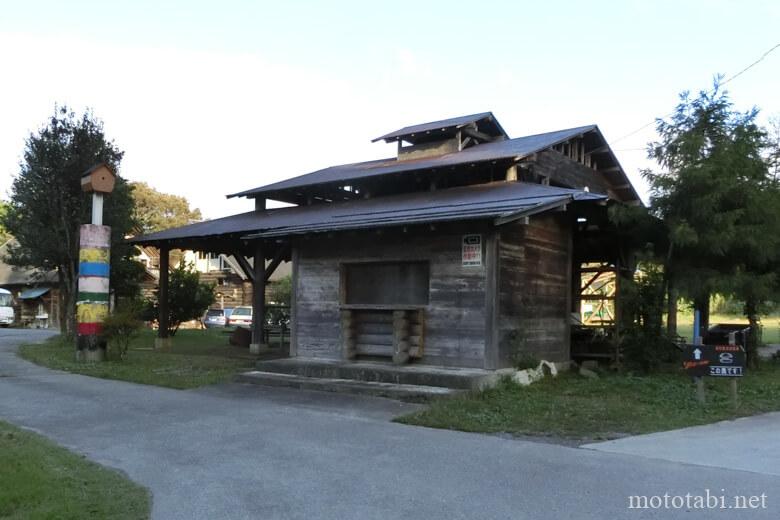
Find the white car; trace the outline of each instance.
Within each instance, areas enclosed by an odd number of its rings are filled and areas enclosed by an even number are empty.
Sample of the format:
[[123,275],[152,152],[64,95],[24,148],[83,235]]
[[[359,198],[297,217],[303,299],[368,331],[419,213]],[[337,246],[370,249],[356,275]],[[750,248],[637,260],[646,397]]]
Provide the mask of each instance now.
[[227,321],[226,326],[237,326],[251,328],[252,324],[252,306],[239,306],[234,308]]

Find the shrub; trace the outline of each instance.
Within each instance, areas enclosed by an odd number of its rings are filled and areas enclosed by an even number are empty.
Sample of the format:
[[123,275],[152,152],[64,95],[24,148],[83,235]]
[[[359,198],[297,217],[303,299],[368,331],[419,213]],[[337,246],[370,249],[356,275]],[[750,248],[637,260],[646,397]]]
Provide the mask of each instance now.
[[[194,270],[194,266],[190,264],[181,264],[170,271],[169,280],[168,303],[168,332],[170,337],[174,336],[181,323],[189,320],[200,319],[215,299],[214,286],[200,282],[199,273]],[[143,313],[144,319],[148,321],[157,320],[159,315],[159,289],[151,300],[147,300],[146,307]]]
[[120,309],[109,315],[103,320],[101,335],[103,339],[107,341],[110,350],[116,349],[118,360],[124,360],[131,342],[138,334],[143,325],[138,315],[138,310],[134,306]]

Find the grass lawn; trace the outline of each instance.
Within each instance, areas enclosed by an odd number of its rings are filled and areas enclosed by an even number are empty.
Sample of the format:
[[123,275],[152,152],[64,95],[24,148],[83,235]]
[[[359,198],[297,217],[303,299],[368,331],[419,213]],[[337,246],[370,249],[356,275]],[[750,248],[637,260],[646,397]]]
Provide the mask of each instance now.
[[229,380],[235,373],[252,368],[256,358],[250,355],[247,349],[227,345],[228,336],[220,329],[200,330],[180,329],[172,339],[172,345],[166,349],[152,350],[155,332],[145,329],[132,343],[124,361],[118,361],[109,348],[109,360],[102,363],[79,363],[75,361],[74,346],[59,336],[50,339],[42,344],[28,344],[20,347],[19,354],[25,359],[50,368],[96,377],[121,380],[180,389],[192,388]]
[[589,379],[573,374],[566,374],[523,387],[507,382],[493,389],[452,399],[434,402],[428,409],[399,418],[399,422],[430,427],[468,431],[552,436],[583,439],[608,439],[630,434],[646,433],[708,423],[780,409],[780,363],[766,361],[760,370],[750,373],[739,381],[740,407],[734,411],[730,398],[729,382],[725,379],[706,378],[708,404],[702,406],[696,401],[694,387],[690,378],[679,371],[643,377],[613,374],[602,375],[601,379]]
[[24,520],[47,519],[148,519],[150,514],[150,497],[147,491],[118,473],[88,461],[82,457],[56,445],[36,434],[19,429],[0,420],[0,518]]
[[[780,318],[776,315],[764,316],[761,318],[762,330],[762,343],[775,344],[780,343]],[[692,342],[693,320],[693,314],[689,313],[680,313],[678,317],[678,334],[686,338]],[[711,314],[710,319],[710,324],[723,323],[734,323],[747,324],[747,319],[743,316]]]

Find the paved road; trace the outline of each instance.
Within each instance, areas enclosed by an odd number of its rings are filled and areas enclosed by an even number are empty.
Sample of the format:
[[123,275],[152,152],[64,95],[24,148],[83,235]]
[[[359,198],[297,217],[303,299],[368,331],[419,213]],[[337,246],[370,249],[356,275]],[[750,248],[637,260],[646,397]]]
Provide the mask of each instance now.
[[[0,330],[0,417],[36,431],[100,463],[125,471],[132,479],[150,488],[154,494],[153,516],[160,519],[285,518],[382,519],[489,519],[722,518],[777,519],[780,512],[780,477],[684,464],[640,457],[480,435],[404,426],[387,422],[388,417],[409,408],[387,400],[231,385],[192,391],[179,391],[58,373],[34,366],[14,356],[15,345],[43,332]],[[627,510],[629,495],[704,494],[707,488],[713,493],[753,495],[767,494],[767,510]]]
[[612,441],[590,444],[582,447],[606,452],[635,455],[657,459],[748,471],[780,477],[780,412],[776,412],[706,425],[631,437]]

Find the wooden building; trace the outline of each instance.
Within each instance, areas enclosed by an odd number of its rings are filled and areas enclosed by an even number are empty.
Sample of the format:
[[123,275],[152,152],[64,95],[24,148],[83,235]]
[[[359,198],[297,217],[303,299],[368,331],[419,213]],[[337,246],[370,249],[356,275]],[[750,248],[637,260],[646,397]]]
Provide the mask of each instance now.
[[34,269],[22,268],[7,264],[4,259],[8,252],[8,246],[12,244],[12,240],[0,245],[0,287],[11,292],[13,300],[14,318],[14,326],[21,327],[50,328],[59,327],[61,310],[57,276],[55,272],[44,272]]
[[[494,369],[510,366],[520,352],[553,361],[569,360],[571,315],[579,313],[582,265],[599,265],[614,272],[628,262],[607,216],[607,206],[614,203],[639,204],[639,198],[596,125],[592,125],[512,139],[489,112],[407,127],[374,139],[397,144],[397,155],[388,159],[336,166],[229,196],[255,199],[255,211],[181,227],[133,239],[135,243],[161,248],[161,274],[171,247],[234,255],[255,287],[253,303],[257,315],[263,311],[263,286],[280,261],[292,261],[293,291],[290,356],[303,359],[384,360],[388,362]],[[266,209],[267,199],[290,203],[292,207]],[[245,257],[253,257],[258,268],[251,267]]]

